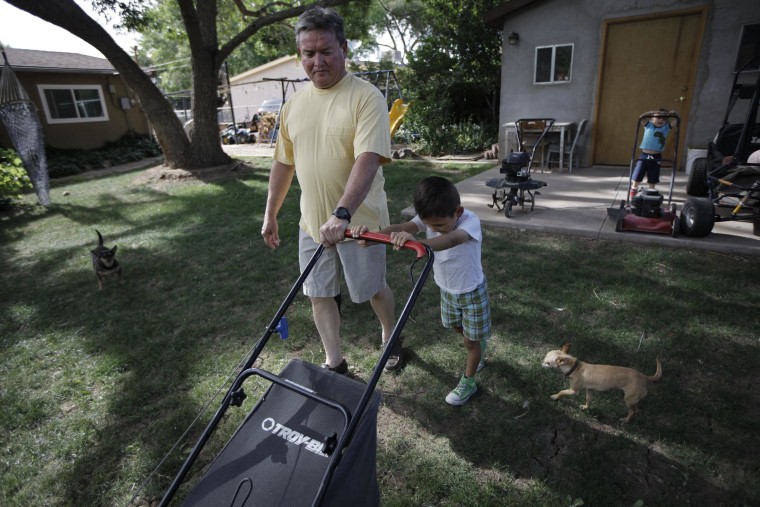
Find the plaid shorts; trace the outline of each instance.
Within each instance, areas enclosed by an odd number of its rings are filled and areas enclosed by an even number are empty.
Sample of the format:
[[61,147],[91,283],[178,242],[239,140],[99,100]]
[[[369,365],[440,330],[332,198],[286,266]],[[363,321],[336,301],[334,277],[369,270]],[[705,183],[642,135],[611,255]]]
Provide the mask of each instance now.
[[486,280],[470,293],[458,294],[452,294],[441,290],[441,318],[444,327],[448,329],[455,327],[461,327],[465,337],[472,341],[487,340],[491,333],[491,324],[490,309]]

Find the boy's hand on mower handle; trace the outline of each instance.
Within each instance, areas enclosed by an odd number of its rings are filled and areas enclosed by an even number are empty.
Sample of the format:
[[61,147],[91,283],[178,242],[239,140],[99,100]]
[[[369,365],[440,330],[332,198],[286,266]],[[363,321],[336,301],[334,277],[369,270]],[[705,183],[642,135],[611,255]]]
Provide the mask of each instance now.
[[[358,238],[362,234],[368,232],[367,226],[363,225],[357,225],[350,227],[349,232],[351,237]],[[367,241],[363,239],[356,239],[357,244],[360,246],[367,247]]]
[[[432,254],[432,249],[426,244],[412,240],[413,235],[408,234],[406,238],[399,239],[397,244],[391,235],[383,233],[369,232],[365,230],[365,232],[361,232],[359,237],[355,236],[351,228],[345,229],[344,234],[346,238],[352,238],[363,241],[377,242],[394,246],[394,250],[399,250],[402,248],[411,250],[415,252],[418,259]],[[399,235],[403,233],[396,233]]]
[[400,250],[407,241],[413,240],[414,236],[406,232],[391,232],[390,235],[392,242],[394,250]]

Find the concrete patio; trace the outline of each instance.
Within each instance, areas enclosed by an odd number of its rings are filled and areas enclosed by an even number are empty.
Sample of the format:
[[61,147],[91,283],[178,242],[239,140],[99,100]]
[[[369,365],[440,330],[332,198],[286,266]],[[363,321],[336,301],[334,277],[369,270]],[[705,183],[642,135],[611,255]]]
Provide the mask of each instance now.
[[[615,221],[608,216],[608,208],[618,208],[627,191],[628,167],[614,166],[599,166],[577,169],[570,173],[533,167],[531,179],[547,182],[546,186],[539,190],[533,211],[516,207],[511,218],[506,218],[504,213],[488,207],[492,200],[492,188],[486,186],[486,181],[500,176],[498,163],[494,161],[475,161],[450,157],[447,161],[480,164],[484,171],[457,184],[463,205],[478,214],[483,224],[491,227],[530,230],[636,244],[660,245],[671,247],[683,247],[731,254],[760,255],[760,236],[753,235],[753,225],[749,222],[718,222],[711,233],[703,238],[673,237],[669,235],[632,232],[615,232]],[[225,145],[225,150],[232,156],[271,156],[274,150],[267,144]],[[678,171],[675,180],[673,198],[679,212],[687,196],[685,191],[687,175]],[[667,196],[669,181],[668,169],[663,168],[663,182],[657,186]],[[406,208],[405,214],[413,213],[412,208]]]
[[[547,186],[540,189],[540,195],[536,196],[534,210],[514,208],[512,218],[506,218],[503,213],[487,206],[492,202],[492,189],[485,185],[490,178],[500,177],[498,165],[493,165],[481,173],[458,184],[463,205],[477,213],[484,225],[525,230],[532,230],[623,242],[690,248],[737,254],[760,255],[760,237],[753,235],[753,224],[749,222],[717,222],[709,235],[703,238],[673,237],[669,235],[632,232],[615,232],[615,219],[608,217],[608,208],[618,208],[628,189],[628,168],[616,166],[598,166],[576,170],[572,173],[533,169],[530,174],[532,179],[546,182]],[[677,172],[674,186],[673,199],[679,213],[687,196],[685,191],[687,176],[682,172]],[[663,177],[668,178],[657,186],[667,199],[670,175],[663,168]]]

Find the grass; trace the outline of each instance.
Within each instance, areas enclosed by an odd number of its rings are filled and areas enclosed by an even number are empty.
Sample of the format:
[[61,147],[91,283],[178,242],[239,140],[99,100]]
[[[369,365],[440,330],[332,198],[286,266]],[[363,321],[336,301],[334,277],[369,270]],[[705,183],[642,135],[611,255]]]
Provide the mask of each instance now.
[[[461,375],[465,353],[457,338],[440,327],[437,291],[431,276],[404,330],[408,363],[399,374],[384,374],[379,383],[384,396],[378,421],[377,468],[384,506],[605,505],[758,505],[760,396],[757,387],[760,339],[760,272],[757,258],[625,244],[486,228],[483,255],[492,305],[494,334],[477,394],[466,406],[451,408],[442,400]],[[138,184],[138,172],[55,185],[49,210],[34,206],[30,195],[18,212],[0,216],[0,353],[0,505],[126,505],[139,490],[138,506],[159,500],[210,415],[207,410],[190,435],[152,477],[151,473],[203,408],[217,409],[221,389],[261,335],[296,277],[297,190],[291,191],[280,217],[283,246],[275,252],[266,248],[259,234],[268,178],[267,160],[251,159],[255,170],[232,181]],[[650,390],[637,419],[627,426],[617,422],[625,413],[620,391],[597,394],[588,413],[580,410],[581,397],[554,402],[548,397],[567,383],[560,373],[539,367],[545,352],[569,341],[581,360],[630,366],[651,375],[659,354],[665,374]],[[324,359],[306,299],[299,295],[288,312],[291,338],[271,341],[260,358],[264,368],[277,373],[294,356],[319,364]],[[378,353],[379,325],[368,305],[344,304],[343,344],[355,377],[367,380]],[[400,220],[416,180],[435,173],[460,181],[483,166],[395,162],[385,170],[391,218]],[[109,246],[116,244],[126,281],[98,291],[89,256],[98,228]],[[252,380],[243,409],[231,409],[198,463],[210,462],[267,385]],[[399,307],[410,291],[408,254],[389,254],[389,279]]]

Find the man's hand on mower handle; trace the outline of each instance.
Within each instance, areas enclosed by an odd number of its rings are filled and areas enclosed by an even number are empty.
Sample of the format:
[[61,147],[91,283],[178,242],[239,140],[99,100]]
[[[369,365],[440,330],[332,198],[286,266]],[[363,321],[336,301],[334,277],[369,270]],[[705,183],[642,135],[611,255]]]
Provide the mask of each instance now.
[[327,247],[331,247],[344,240],[346,227],[348,224],[347,220],[340,219],[332,215],[319,229],[320,243]]

